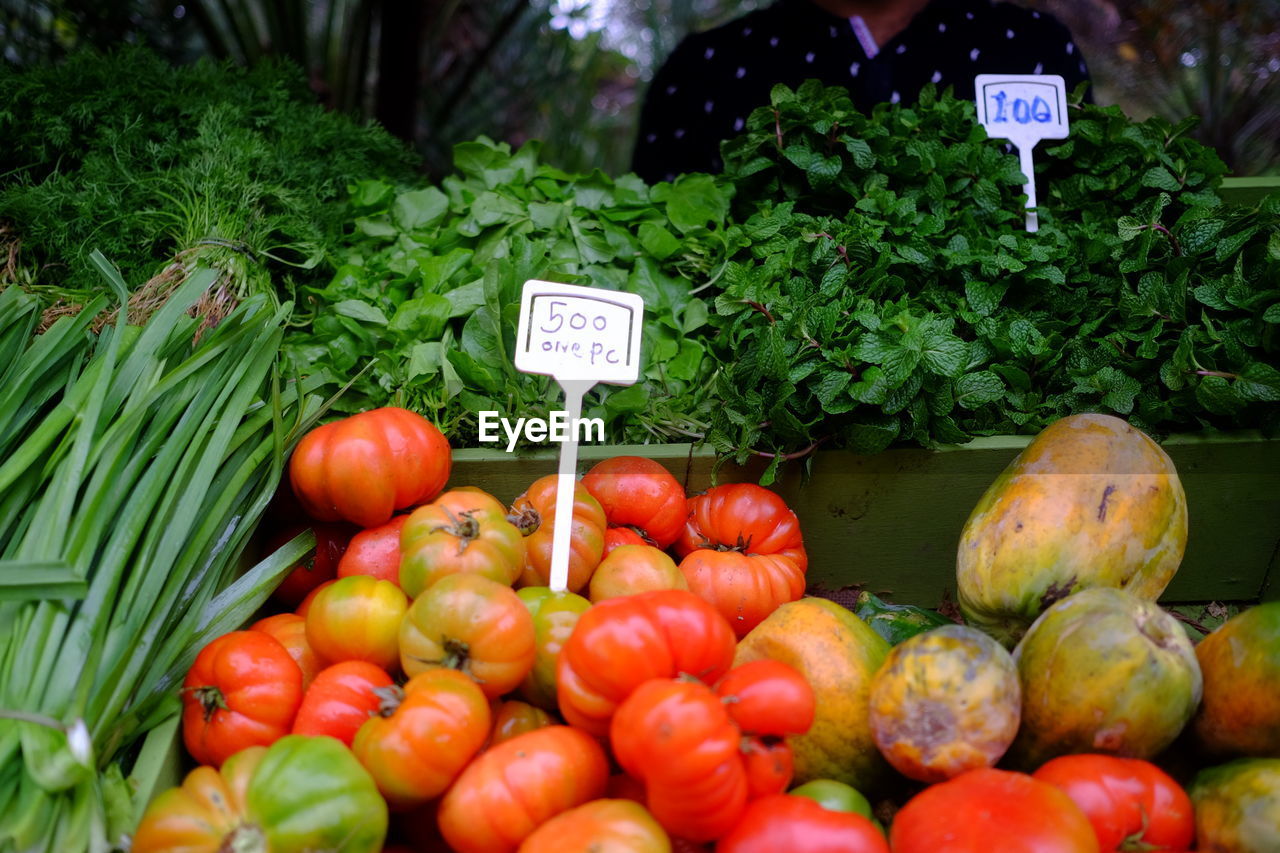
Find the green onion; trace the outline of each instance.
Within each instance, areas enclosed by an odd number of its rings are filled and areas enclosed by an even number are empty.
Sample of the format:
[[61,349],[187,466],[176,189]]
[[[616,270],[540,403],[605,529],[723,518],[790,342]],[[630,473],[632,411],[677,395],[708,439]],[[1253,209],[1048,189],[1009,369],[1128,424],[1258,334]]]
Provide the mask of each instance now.
[[218,275],[202,268],[191,273],[141,328],[128,326],[125,282],[97,252],[93,259],[122,306],[113,325],[92,333],[92,322],[108,305],[103,297],[36,336],[37,305],[14,287],[0,293],[0,537],[0,815],[0,851],[106,851],[119,844],[142,808],[121,768],[131,749],[148,731],[170,723],[179,709],[178,688],[195,655],[209,640],[246,622],[297,561],[314,547],[314,534],[304,533],[247,571],[241,571],[250,536],[281,480],[286,454],[325,408],[306,383],[281,381],[274,368],[290,306],[276,307],[264,296],[249,297],[195,342],[199,322],[186,314]]

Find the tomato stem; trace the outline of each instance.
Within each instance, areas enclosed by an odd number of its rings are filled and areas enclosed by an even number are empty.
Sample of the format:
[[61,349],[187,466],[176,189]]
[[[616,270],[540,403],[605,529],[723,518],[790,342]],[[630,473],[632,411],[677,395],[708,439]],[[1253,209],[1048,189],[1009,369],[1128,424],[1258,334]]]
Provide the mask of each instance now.
[[399,685],[389,685],[389,686],[374,688],[373,692],[379,700],[379,705],[375,713],[379,716],[384,718],[391,717],[399,707],[406,697],[404,691]]
[[226,835],[218,849],[217,853],[267,853],[268,847],[264,832],[258,825],[246,823],[238,826]]
[[542,523],[541,514],[533,507],[529,507],[519,512],[508,515],[507,520],[520,530],[521,534],[527,537],[538,531]]
[[443,508],[444,513],[448,517],[450,524],[438,526],[433,530],[442,530],[459,539],[458,553],[463,554],[470,542],[478,538],[480,534],[480,524],[474,517],[473,510],[465,510],[456,515],[447,508]]
[[217,686],[210,685],[194,688],[195,699],[200,703],[203,713],[203,718],[207,723],[218,710],[230,711],[226,703],[223,693]]

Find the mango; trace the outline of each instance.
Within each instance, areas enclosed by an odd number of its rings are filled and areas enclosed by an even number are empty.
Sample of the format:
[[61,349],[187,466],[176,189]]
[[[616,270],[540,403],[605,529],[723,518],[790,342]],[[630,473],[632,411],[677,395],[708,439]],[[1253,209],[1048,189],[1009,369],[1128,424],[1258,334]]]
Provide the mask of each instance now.
[[1145,600],[1157,600],[1181,564],[1187,537],[1187,508],[1185,494],[1171,459],[1151,438],[1119,418],[1095,413],[1064,417],[1047,427],[1014,459],[983,494],[963,528],[957,555],[958,600],[964,619],[1011,648],[1043,609],[1070,593],[1092,587],[1121,588]]
[[1194,720],[1194,731],[1199,742],[1212,754],[1280,758],[1280,600],[1252,607],[1229,619],[1201,641],[1195,650],[1204,680],[1203,702]]
[[1202,770],[1195,778],[1188,790],[1195,810],[1197,849],[1201,853],[1273,853],[1280,850],[1280,759],[1270,758],[1236,759],[1227,764]]
[[1051,606],[1033,624],[1014,651],[1023,697],[1021,727],[1008,756],[1019,769],[1033,770],[1051,758],[1068,753],[1096,752],[1148,760],[1172,743],[1193,716],[1202,694],[1202,677],[1191,642],[1177,621],[1155,604],[1118,589],[1096,588],[1081,591]]
[[872,737],[869,719],[869,699],[871,680],[889,652],[889,644],[852,612],[826,599],[808,597],[781,605],[739,641],[734,666],[766,657],[787,663],[804,675],[814,690],[816,701],[815,720],[807,733],[787,738],[794,752],[794,783],[799,784],[828,777],[862,790],[874,790],[877,783],[888,775],[888,768]]

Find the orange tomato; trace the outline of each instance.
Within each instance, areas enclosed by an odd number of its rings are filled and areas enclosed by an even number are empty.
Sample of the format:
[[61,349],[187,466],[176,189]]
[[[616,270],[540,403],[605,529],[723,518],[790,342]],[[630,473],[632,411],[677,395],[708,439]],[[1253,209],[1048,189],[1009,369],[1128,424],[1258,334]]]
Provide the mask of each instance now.
[[386,670],[394,668],[399,660],[398,636],[401,622],[408,608],[408,598],[394,583],[364,575],[356,575],[337,580],[320,591],[309,607],[305,618],[308,642],[324,662],[333,663],[348,660],[368,661]]

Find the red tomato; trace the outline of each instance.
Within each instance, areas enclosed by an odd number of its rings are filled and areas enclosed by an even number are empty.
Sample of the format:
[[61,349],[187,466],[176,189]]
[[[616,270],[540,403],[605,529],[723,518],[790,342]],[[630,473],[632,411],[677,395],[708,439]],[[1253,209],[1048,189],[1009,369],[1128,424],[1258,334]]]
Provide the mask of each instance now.
[[411,676],[428,669],[442,667],[456,669],[474,678],[486,696],[492,699],[511,691],[531,672],[536,658],[534,623],[529,611],[513,589],[479,575],[456,574],[443,577],[415,599],[399,628],[399,656],[404,671]]
[[525,732],[555,724],[551,716],[544,710],[528,703],[517,700],[509,700],[501,701],[495,700],[491,706],[493,722],[488,746],[492,747]]
[[268,745],[289,732],[303,695],[301,671],[284,646],[268,634],[258,631],[236,631],[217,637],[198,653],[185,679],[181,693],[183,705],[183,737],[187,750],[198,763],[218,767],[230,756],[249,746]]
[[326,735],[336,738],[350,746],[360,726],[381,708],[382,698],[378,693],[395,684],[389,674],[373,664],[365,661],[345,661],[333,665],[320,672],[305,693],[293,725],[292,734]]
[[681,533],[687,513],[684,489],[669,471],[658,462],[641,457],[619,456],[598,463],[582,478],[582,483],[601,504],[611,527],[630,527],[659,548],[669,547]]
[[408,516],[400,514],[385,524],[362,531],[353,536],[337,566],[336,574],[338,578],[354,575],[367,575],[399,585],[399,576],[401,557],[401,535]]
[[[555,525],[558,475],[547,475],[534,482],[525,493],[515,499],[511,508],[511,519],[525,536],[526,553],[525,562],[518,581],[518,586],[547,586],[549,582]],[[575,483],[566,590],[577,593],[586,585],[602,558],[606,525],[604,510],[581,483]]]
[[507,518],[507,509],[493,497],[477,489],[453,489],[439,496],[435,501],[414,511],[403,528],[401,542],[400,586],[411,598],[415,598],[441,578],[453,574],[476,574],[509,586],[518,578],[525,561],[526,546],[523,535]]
[[605,532],[604,539],[604,549],[603,556],[607,556],[615,549],[623,545],[648,545],[652,546],[652,542],[648,541],[631,527],[608,527]]
[[610,744],[621,768],[645,783],[647,808],[669,833],[695,841],[712,841],[730,830],[739,820],[749,797],[749,785],[745,764],[739,751],[741,736],[715,692],[699,681],[662,678],[649,680],[636,687],[618,708],[610,726]]
[[380,791],[394,809],[402,809],[420,805],[440,795],[471,761],[489,736],[491,720],[489,702],[472,679],[454,670],[432,669],[414,677],[400,689],[393,689],[393,698],[382,705],[378,714],[367,719],[357,732],[352,743],[352,751],[373,777]]
[[1049,761],[1031,775],[1037,779],[1060,788],[1079,806],[1092,823],[1103,853],[1121,850],[1184,850],[1190,847],[1194,837],[1194,816],[1192,804],[1186,792],[1160,768],[1147,761],[1103,755],[1079,754],[1059,757]]
[[305,618],[293,613],[283,613],[263,618],[250,626],[250,630],[260,631],[272,636],[282,644],[300,668],[302,675],[302,688],[305,692],[317,674],[324,668],[324,664],[307,641]]
[[275,551],[307,528],[313,529],[316,540],[316,550],[295,567],[285,578],[273,593],[273,599],[288,609],[295,608],[315,588],[336,576],[337,568],[350,540],[357,530],[354,526],[342,523],[329,524],[315,523],[310,525],[298,524],[283,528],[268,539],[265,548],[268,553]]
[[778,495],[757,485],[748,483],[721,485],[688,500],[689,517],[675,550],[683,557],[680,568],[692,590],[713,604],[731,623],[738,637],[742,637],[782,604],[799,599],[804,594],[807,559],[797,517]]
[[[753,800],[736,826],[718,842],[715,848],[717,853],[877,853],[889,853],[890,849],[883,836],[868,819],[858,814],[828,810],[811,799],[783,794],[776,794]],[[930,853],[952,853],[953,848],[939,847]],[[1021,848],[1029,853],[1033,848]]]
[[312,601],[305,617],[307,638],[313,648],[324,662],[334,663],[346,660],[365,660],[385,670],[392,670],[399,663],[399,647],[398,638],[401,622],[408,608],[408,598],[395,584],[364,575],[355,575],[337,580],[320,590]]
[[753,800],[759,797],[779,793],[785,793],[793,778],[794,758],[790,745],[784,739],[773,737],[748,737],[743,739],[741,749],[748,780],[749,799]]
[[744,733],[776,737],[807,732],[814,720],[816,697],[807,679],[790,665],[773,659],[763,658],[734,667],[715,685],[716,692],[724,699],[729,715]]
[[736,646],[732,628],[710,605],[689,591],[662,590],[605,600],[586,609],[562,649],[557,664],[557,695],[561,714],[571,724],[600,737],[607,735],[611,718],[616,708],[638,685],[652,678],[672,678],[684,672],[713,683],[731,667]]
[[521,845],[519,853],[624,853],[669,853],[671,847],[668,835],[641,804],[625,799],[598,799],[562,813],[538,827]]
[[367,528],[389,522],[394,511],[429,501],[442,491],[451,470],[451,453],[447,440],[434,425],[418,414],[399,408],[388,407],[371,410],[320,426],[302,438],[290,459],[289,474],[293,490],[309,516],[322,521],[346,520]]
[[1062,790],[1024,774],[981,767],[963,773],[947,781],[933,785],[911,799],[894,817],[889,838],[894,853],[1019,853],[1099,853],[1098,840],[1086,816]]
[[537,827],[561,813],[602,796],[608,776],[608,762],[601,745],[587,734],[567,726],[549,726],[524,733],[491,748],[468,765],[441,800],[438,819],[441,832],[450,846],[459,853],[484,853],[502,850],[515,850]]

